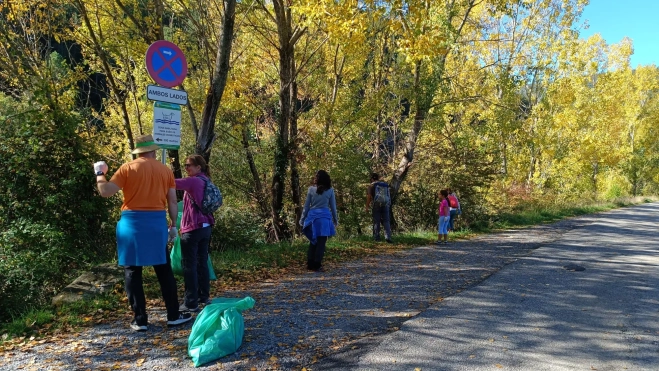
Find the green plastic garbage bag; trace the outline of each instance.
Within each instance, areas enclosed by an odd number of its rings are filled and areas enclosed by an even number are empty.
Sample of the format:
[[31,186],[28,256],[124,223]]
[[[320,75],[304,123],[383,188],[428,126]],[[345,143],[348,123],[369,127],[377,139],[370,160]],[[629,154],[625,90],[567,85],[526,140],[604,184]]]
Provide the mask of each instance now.
[[[178,235],[173,242],[173,247],[170,253],[170,262],[173,272],[176,274],[182,275],[183,273],[181,248],[180,239]],[[212,265],[211,259],[209,253],[208,262],[209,276],[210,280],[216,280],[217,278]],[[182,219],[183,202],[181,200],[178,204],[177,228],[180,228],[181,219]]]
[[188,354],[192,359],[195,367],[202,365],[233,353],[241,346],[244,333],[244,321],[241,313],[245,310],[253,308],[255,300],[249,296],[242,299],[218,298],[212,300],[211,304],[207,305],[197,317],[193,325],[188,341]]

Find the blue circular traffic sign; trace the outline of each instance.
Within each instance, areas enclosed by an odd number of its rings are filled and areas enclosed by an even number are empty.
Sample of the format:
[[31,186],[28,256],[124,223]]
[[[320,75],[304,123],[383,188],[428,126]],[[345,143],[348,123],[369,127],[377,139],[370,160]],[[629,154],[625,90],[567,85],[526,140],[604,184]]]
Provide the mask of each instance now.
[[148,73],[153,78],[155,82],[163,86],[171,88],[180,85],[187,75],[187,62],[183,53],[179,47],[173,43],[163,40],[159,40],[150,45],[146,53],[146,58],[145,62]]

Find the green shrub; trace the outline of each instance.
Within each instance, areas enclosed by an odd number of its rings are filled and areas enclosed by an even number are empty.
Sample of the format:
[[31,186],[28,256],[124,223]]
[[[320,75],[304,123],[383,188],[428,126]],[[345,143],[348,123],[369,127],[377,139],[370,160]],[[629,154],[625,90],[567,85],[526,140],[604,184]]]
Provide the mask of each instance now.
[[244,250],[257,244],[261,243],[265,243],[265,228],[264,224],[260,218],[250,210],[246,208],[233,208],[226,205],[220,208],[220,212],[215,214],[216,224],[213,230],[211,242],[211,251]]
[[393,210],[400,231],[409,231],[418,229],[425,230],[432,230],[436,229],[438,218],[437,210],[439,203],[438,190],[426,183],[420,182],[404,189],[399,195],[398,201]]
[[20,102],[0,95],[0,161],[3,165],[0,169],[0,295],[3,299],[0,309],[0,321],[4,321],[33,307],[48,302],[53,295],[77,269],[94,262],[110,258],[114,250],[108,249],[101,222],[107,221],[110,200],[103,199],[96,194],[91,165],[97,157],[92,148],[77,134],[83,120],[74,113],[41,101],[37,94]]

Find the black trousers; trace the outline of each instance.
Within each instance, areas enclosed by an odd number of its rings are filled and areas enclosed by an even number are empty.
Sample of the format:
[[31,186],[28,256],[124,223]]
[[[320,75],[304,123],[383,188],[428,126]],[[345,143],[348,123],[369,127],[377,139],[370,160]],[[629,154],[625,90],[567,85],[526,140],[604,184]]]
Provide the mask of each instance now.
[[[125,288],[130,305],[134,313],[134,318],[138,325],[144,325],[148,324],[148,318],[146,310],[146,304],[144,291],[142,274],[143,266],[124,266],[125,280]],[[167,263],[153,266],[159,282],[162,296],[166,306],[168,320],[176,320],[179,316],[179,307],[177,293],[177,287],[175,278],[171,268],[169,254],[167,254]]]
[[210,284],[208,264],[208,254],[211,232],[211,227],[209,226],[181,234],[181,243],[182,263],[184,274],[185,291],[184,302],[188,308],[194,308],[198,306],[199,301],[206,302],[210,296]]
[[391,238],[391,232],[389,210],[389,206],[379,206],[373,205],[372,209],[373,231],[374,240],[379,241],[380,239],[381,223],[384,228],[385,235],[385,239],[390,240]]
[[328,238],[326,235],[321,237],[317,237],[316,245],[310,243],[308,251],[307,260],[307,268],[311,270],[316,270],[320,269],[322,265],[322,261],[325,251],[326,247],[326,243]]

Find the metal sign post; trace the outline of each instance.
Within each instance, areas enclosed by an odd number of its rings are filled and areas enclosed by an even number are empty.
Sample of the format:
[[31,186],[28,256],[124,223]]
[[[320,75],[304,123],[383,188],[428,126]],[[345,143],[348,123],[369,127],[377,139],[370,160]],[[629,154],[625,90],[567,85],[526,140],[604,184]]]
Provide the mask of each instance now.
[[154,81],[162,86],[152,85],[147,86],[147,98],[154,101],[153,124],[153,134],[154,140],[162,149],[161,159],[163,164],[166,164],[166,149],[173,149],[178,150],[180,146],[180,139],[181,105],[185,105],[189,102],[187,92],[170,88],[181,85],[187,74],[188,67],[186,57],[178,46],[168,41],[160,40],[150,45],[146,52],[145,61],[147,71]]

